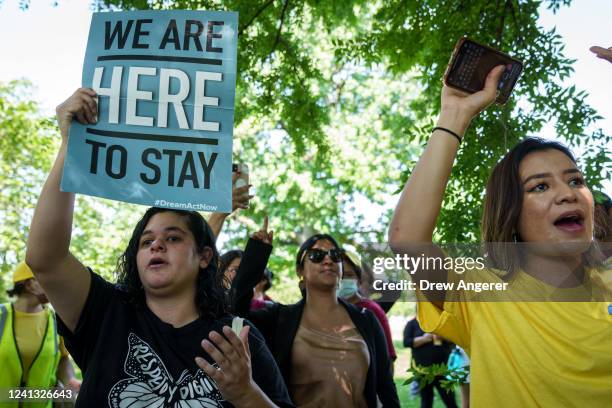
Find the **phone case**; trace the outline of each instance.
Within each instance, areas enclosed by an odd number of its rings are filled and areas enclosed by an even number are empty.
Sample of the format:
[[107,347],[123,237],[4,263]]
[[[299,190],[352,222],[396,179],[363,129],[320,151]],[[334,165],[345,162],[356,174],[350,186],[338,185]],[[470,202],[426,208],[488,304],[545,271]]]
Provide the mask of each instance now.
[[245,163],[242,163],[238,164],[233,164],[232,167],[232,172],[236,172],[240,171],[241,174],[239,178],[235,181],[234,186],[235,188],[239,188],[248,185],[249,181],[249,170],[248,165],[244,164]]
[[494,67],[505,63],[506,67],[498,86],[498,95],[495,103],[502,105],[506,103],[523,69],[522,62],[506,54],[491,47],[481,44],[464,36],[457,42],[444,75],[444,81],[446,85],[469,93],[477,92],[484,88],[484,81],[489,71]]

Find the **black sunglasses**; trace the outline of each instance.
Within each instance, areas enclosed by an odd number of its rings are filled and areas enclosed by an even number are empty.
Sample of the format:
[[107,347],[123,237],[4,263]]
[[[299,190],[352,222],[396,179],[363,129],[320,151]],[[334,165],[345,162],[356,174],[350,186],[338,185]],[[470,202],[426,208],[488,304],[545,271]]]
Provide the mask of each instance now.
[[321,249],[315,248],[308,251],[307,255],[309,260],[314,263],[319,263],[323,261],[327,254],[333,262],[336,263],[340,262],[342,259],[342,250],[335,248],[326,251]]

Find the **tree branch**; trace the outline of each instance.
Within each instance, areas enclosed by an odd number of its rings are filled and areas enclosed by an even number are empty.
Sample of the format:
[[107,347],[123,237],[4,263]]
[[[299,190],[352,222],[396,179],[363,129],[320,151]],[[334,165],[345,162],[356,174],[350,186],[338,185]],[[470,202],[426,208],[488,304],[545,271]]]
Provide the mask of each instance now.
[[334,77],[343,71],[346,65],[347,64],[343,64],[333,72],[330,77],[329,82],[334,83],[335,99],[330,99],[330,107],[336,107],[339,103],[342,96],[342,92],[345,85],[347,81],[346,79],[341,80],[338,84],[333,81]]
[[504,28],[506,12],[508,8],[509,4],[509,0],[507,0],[504,5],[500,18],[499,27],[498,25],[497,32],[497,39],[496,37],[497,46],[500,50],[502,47],[503,32]]
[[524,35],[523,37],[522,31],[520,28],[516,13],[517,13],[518,9],[515,9],[514,5],[511,0],[509,3],[509,7],[511,12],[514,25],[515,36],[517,37],[520,45],[525,46]]
[[280,19],[279,28],[278,28],[276,36],[275,41],[269,54],[272,54],[275,50],[280,40],[282,28],[283,26],[285,15],[289,2],[289,0],[285,0],[282,11]]
[[266,8],[272,4],[274,0],[268,0],[252,17],[250,20],[239,29],[238,36],[242,35],[242,34],[254,21]]

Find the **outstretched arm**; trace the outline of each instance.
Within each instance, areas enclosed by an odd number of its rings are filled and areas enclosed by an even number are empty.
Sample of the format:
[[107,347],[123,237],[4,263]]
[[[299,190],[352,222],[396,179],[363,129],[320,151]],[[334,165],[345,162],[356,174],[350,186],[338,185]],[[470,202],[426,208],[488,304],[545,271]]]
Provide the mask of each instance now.
[[232,287],[234,291],[233,304],[233,312],[239,316],[247,316],[250,309],[250,304],[253,297],[253,289],[261,280],[272,250],[273,236],[273,231],[268,231],[268,217],[265,215],[262,229],[254,233],[247,243],[242,260],[232,283]]
[[[431,245],[434,228],[441,208],[443,197],[460,142],[449,132],[442,130],[434,130],[425,149],[402,192],[389,228],[389,245],[395,253],[405,254],[422,253],[431,256],[441,256],[440,250]],[[503,66],[498,66],[489,72],[483,90],[470,95],[443,85],[441,100],[441,112],[436,126],[447,129],[462,137],[470,124],[471,120],[495,100],[499,79],[503,71]],[[427,279],[434,281],[446,281],[446,271],[428,271]],[[424,278],[418,270],[413,278],[417,280]],[[442,307],[442,302],[435,302],[438,306]]]
[[602,47],[596,46],[594,46],[590,48],[591,52],[595,53],[598,58],[604,59],[612,63],[612,47],[607,48],[607,49]]
[[80,88],[56,109],[62,140],[61,146],[55,161],[41,192],[32,221],[27,245],[26,262],[30,267],[59,315],[70,330],[74,331],[88,294],[90,275],[86,269],[69,251],[71,237],[75,194],[60,191],[60,183],[68,141],[68,131],[72,120],[76,118],[82,124],[96,123],[97,109],[94,90]]

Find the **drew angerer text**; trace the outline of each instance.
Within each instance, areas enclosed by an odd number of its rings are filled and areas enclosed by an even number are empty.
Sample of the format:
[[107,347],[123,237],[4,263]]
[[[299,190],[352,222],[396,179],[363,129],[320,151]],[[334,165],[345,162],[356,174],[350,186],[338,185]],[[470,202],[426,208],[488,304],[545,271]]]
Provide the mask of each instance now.
[[462,290],[478,292],[489,291],[503,291],[507,290],[508,283],[504,282],[491,283],[487,282],[469,282],[462,280],[455,282],[432,282],[422,279],[421,281],[415,282],[408,280],[401,280],[397,282],[386,282],[382,280],[374,280],[373,285],[373,289],[379,291],[413,291],[417,290],[425,291],[444,290],[448,291],[455,290]]

